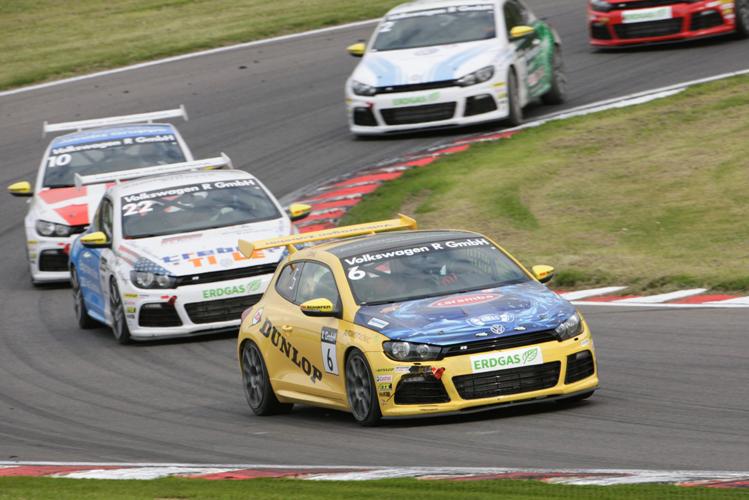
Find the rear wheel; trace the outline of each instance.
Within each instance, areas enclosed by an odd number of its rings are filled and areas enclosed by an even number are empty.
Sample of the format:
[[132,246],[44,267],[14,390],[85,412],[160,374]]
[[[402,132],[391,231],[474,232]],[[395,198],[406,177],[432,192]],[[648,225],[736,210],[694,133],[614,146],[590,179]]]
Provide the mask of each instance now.
[[741,39],[749,36],[749,0],[736,0],[735,7],[736,5],[736,32]]
[[506,120],[509,125],[514,126],[519,126],[523,121],[523,112],[520,99],[520,95],[518,81],[516,74],[514,70],[510,70],[507,81],[508,81],[508,89],[507,93],[509,104],[509,113]]
[[544,104],[551,105],[555,105],[562,104],[566,98],[566,89],[567,83],[561,48],[555,47],[552,57],[552,72],[551,87],[541,98]]
[[346,388],[349,405],[355,420],[360,424],[364,426],[373,426],[378,424],[381,417],[381,412],[370,367],[364,355],[359,350],[353,350],[347,359],[345,372],[346,380]]
[[264,416],[290,412],[294,404],[280,403],[276,397],[270,382],[269,377],[261,352],[255,343],[251,341],[247,341],[242,345],[241,364],[244,391],[248,403],[253,413],[259,416]]
[[75,268],[71,268],[71,287],[73,294],[75,315],[79,328],[84,329],[90,329],[96,327],[97,324],[88,314],[83,295]]
[[123,302],[116,283],[113,278],[110,282],[110,308],[112,319],[112,330],[117,341],[121,344],[128,344],[132,342],[132,338],[127,324]]

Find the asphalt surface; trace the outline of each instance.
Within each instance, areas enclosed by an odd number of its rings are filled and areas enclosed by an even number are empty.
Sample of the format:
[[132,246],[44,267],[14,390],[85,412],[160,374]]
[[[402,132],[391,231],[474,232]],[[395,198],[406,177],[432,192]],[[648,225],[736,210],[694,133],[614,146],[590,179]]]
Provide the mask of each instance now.
[[[31,289],[27,276],[22,225],[25,203],[9,197],[0,198],[0,417],[0,460],[232,462],[278,464],[523,466],[546,467],[614,467],[748,470],[749,322],[749,312],[737,310],[586,308],[599,352],[602,388],[591,400],[576,406],[547,405],[464,417],[392,422],[375,429],[361,429],[345,414],[304,407],[287,416],[260,418],[252,416],[244,401],[231,337],[119,347],[106,329],[80,331],[75,325],[69,288]],[[46,141],[41,139],[42,120],[61,121],[160,109],[185,104],[193,120],[178,126],[198,157],[227,152],[239,167],[253,171],[280,196],[322,180],[464,132],[441,133],[380,140],[355,140],[348,136],[342,100],[342,84],[356,62],[343,51],[348,43],[366,36],[370,28],[357,28],[166,64],[0,98],[0,184],[33,178]],[[540,15],[548,17],[563,37],[571,90],[568,107],[749,67],[749,41],[721,39],[676,46],[593,54],[586,44],[584,0],[528,0]],[[562,109],[537,106],[530,111],[533,116]]]

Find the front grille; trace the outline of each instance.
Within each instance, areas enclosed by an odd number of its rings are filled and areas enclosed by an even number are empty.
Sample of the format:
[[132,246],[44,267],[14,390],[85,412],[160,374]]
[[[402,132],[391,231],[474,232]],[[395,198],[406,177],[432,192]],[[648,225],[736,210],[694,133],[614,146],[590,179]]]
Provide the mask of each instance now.
[[692,16],[690,24],[690,30],[695,31],[713,28],[724,25],[724,21],[720,13],[713,11],[706,11],[699,14],[696,14]]
[[553,330],[514,335],[487,340],[449,346],[443,348],[443,354],[445,357],[485,352],[513,348],[553,341],[558,341]]
[[561,363],[557,361],[539,365],[467,375],[453,377],[452,380],[461,398],[467,400],[515,394],[545,389],[555,386],[558,382],[560,371]]
[[382,94],[419,91],[452,87],[457,86],[456,80],[443,80],[445,81],[440,81],[424,83],[410,84],[402,85],[384,86],[376,88],[376,94]]
[[491,95],[485,94],[484,95],[474,96],[467,98],[466,103],[466,108],[463,116],[472,116],[490,112],[497,110],[497,107],[495,102]]
[[612,2],[612,6],[614,10],[625,10],[640,9],[644,8],[665,6],[686,3],[685,0],[640,0],[642,1],[630,2]]
[[569,356],[567,358],[567,366],[565,380],[565,384],[570,384],[591,376],[595,373],[594,361],[591,351],[586,350]]
[[404,125],[438,121],[450,119],[454,116],[456,107],[456,102],[444,103],[398,108],[390,108],[381,110],[383,118],[388,125]]
[[667,36],[677,34],[682,31],[683,23],[683,18],[675,18],[664,20],[643,22],[637,23],[621,24],[614,26],[616,33],[619,38],[626,39]]
[[353,115],[353,121],[355,125],[364,126],[376,126],[377,122],[374,114],[371,109],[367,108],[354,108]]
[[612,39],[612,35],[606,25],[595,23],[591,24],[590,33],[592,38],[597,39],[604,40],[608,40]]
[[184,276],[180,276],[176,278],[176,287],[191,285],[195,285],[229,280],[271,274],[276,271],[277,263],[254,266],[250,266],[242,268],[206,273]]
[[250,295],[233,298],[191,303],[185,305],[186,312],[192,322],[198,324],[218,322],[240,319],[242,312],[258,302],[263,294],[258,295]]
[[143,327],[170,327],[181,326],[182,322],[174,306],[168,303],[151,303],[142,305],[139,313],[138,324]]
[[45,250],[40,253],[39,260],[39,270],[44,271],[53,272],[68,271],[68,254],[61,250]]
[[396,388],[395,395],[395,403],[403,405],[416,404],[433,404],[449,402],[450,399],[441,380],[439,380],[430,375],[416,375],[412,376],[404,376],[399,382]]

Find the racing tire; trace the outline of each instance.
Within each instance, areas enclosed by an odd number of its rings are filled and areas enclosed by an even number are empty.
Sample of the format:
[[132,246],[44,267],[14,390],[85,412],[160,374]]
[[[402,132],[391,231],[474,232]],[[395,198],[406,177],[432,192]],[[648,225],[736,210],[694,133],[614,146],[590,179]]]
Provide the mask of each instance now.
[[125,315],[124,305],[116,283],[113,278],[110,282],[110,308],[112,320],[112,325],[111,327],[115,338],[120,344],[124,345],[132,343],[132,339]]
[[509,113],[506,122],[512,126],[518,126],[522,124],[523,120],[523,112],[520,100],[520,94],[517,76],[514,70],[511,69],[507,79],[508,83],[508,93],[507,91],[508,99]]
[[541,97],[542,102],[547,105],[558,105],[563,103],[566,99],[566,94],[567,82],[561,48],[555,47],[552,57],[552,75],[551,88],[544,94]]
[[749,37],[749,0],[735,0],[736,14],[736,33],[738,37],[743,38]]
[[78,279],[77,273],[74,267],[71,267],[71,286],[74,302],[74,310],[79,328],[84,329],[91,329],[98,326],[97,322],[90,317],[88,313]]
[[378,400],[374,381],[370,367],[364,355],[358,350],[353,350],[346,359],[345,371],[346,391],[351,412],[356,422],[363,426],[369,427],[378,425],[382,416]]
[[262,354],[256,344],[250,341],[243,343],[240,362],[245,396],[249,406],[255,415],[260,416],[289,413],[293,408],[293,403],[282,403],[278,401],[273,390]]
[[577,403],[589,398],[593,395],[595,391],[593,390],[587,392],[570,397],[559,400],[560,403],[565,404],[572,404]]

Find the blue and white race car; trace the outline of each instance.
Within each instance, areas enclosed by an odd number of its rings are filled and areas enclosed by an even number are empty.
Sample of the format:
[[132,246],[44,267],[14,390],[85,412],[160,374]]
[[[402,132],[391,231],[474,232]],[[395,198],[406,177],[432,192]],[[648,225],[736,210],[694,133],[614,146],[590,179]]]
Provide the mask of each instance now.
[[505,119],[512,125],[521,124],[524,106],[538,97],[547,104],[560,104],[565,98],[566,84],[560,38],[554,29],[538,18],[519,0],[427,0],[407,3],[393,9],[382,19],[367,45],[360,43],[349,46],[349,52],[356,57],[364,57],[346,83],[346,100],[351,133],[359,135],[372,135],[428,128],[452,127]]
[[193,156],[175,126],[168,123],[152,123],[156,120],[181,117],[187,119],[186,110],[182,107],[177,109],[130,115],[44,125],[44,133],[76,131],[53,139],[44,153],[34,185],[27,181],[18,182],[8,187],[11,195],[30,198],[29,209],[24,222],[31,281],[35,284],[69,281],[70,276],[68,270],[68,248],[74,237],[84,231],[107,188],[105,183],[76,186],[74,180],[76,174],[87,175],[108,173],[163,164],[191,161]]
[[98,322],[110,325],[118,342],[187,336],[237,330],[242,312],[260,299],[284,253],[281,249],[259,251],[249,257],[243,256],[237,247],[237,237],[263,238],[286,236],[297,232],[291,222],[307,216],[311,207],[304,205],[291,205],[288,215],[261,182],[249,173],[238,170],[218,170],[232,166],[227,156],[216,158],[90,177],[78,176],[78,184],[109,182],[144,177],[111,187],[103,197],[89,229],[73,242],[70,254],[70,271],[77,321],[81,328],[93,327]]

